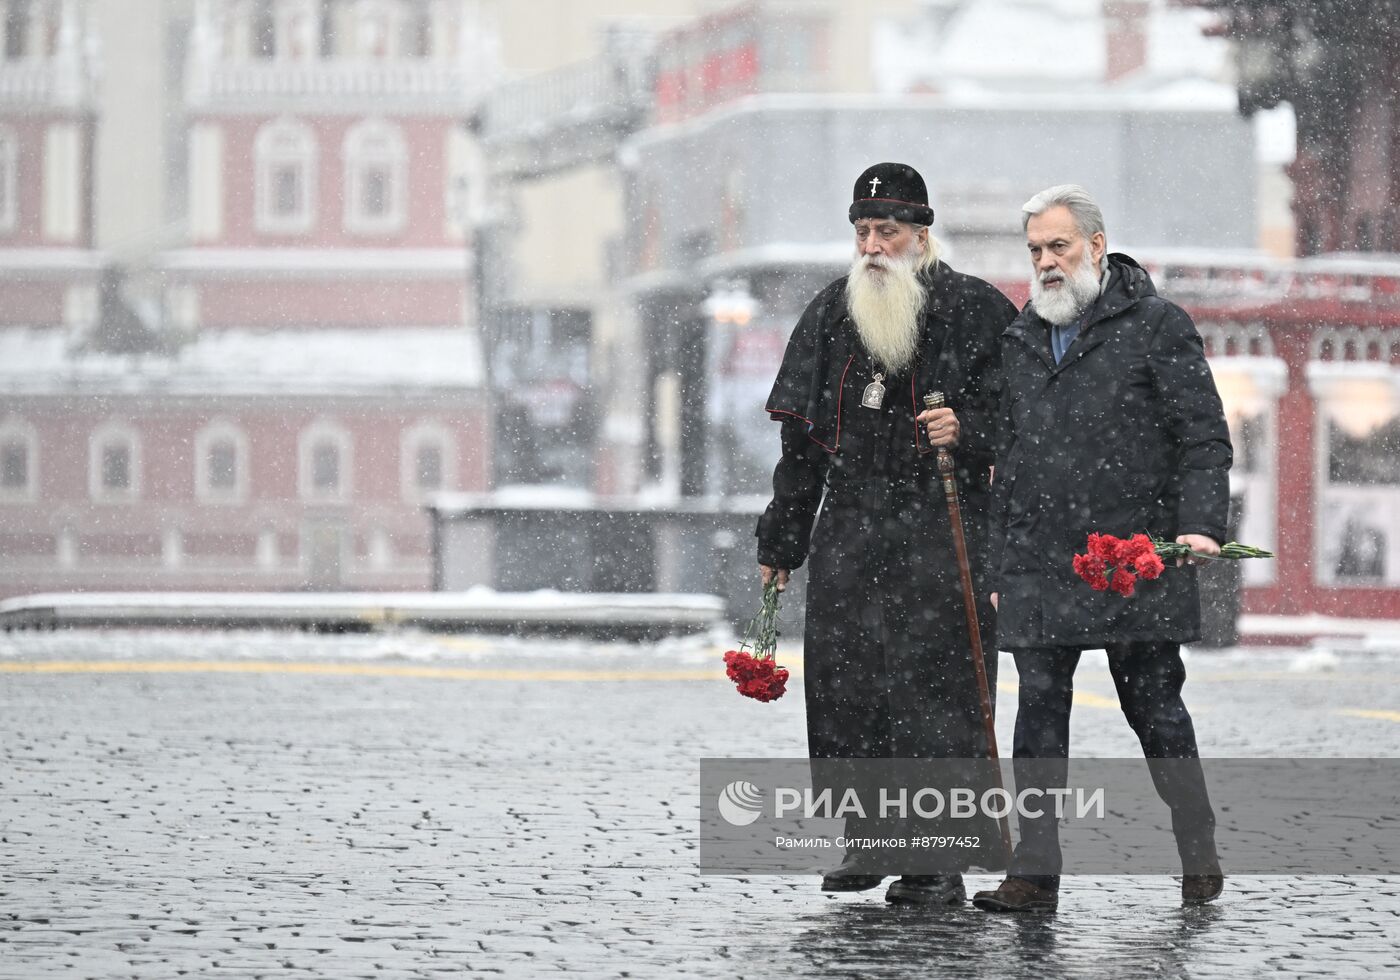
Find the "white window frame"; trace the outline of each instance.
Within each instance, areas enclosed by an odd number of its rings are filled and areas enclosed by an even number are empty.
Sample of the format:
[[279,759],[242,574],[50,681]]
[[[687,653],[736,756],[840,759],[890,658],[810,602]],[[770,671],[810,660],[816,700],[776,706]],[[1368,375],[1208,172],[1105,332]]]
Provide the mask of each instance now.
[[[260,128],[255,139],[255,226],[258,231],[271,234],[303,234],[313,230],[316,213],[318,150],[315,134],[309,126],[288,116],[267,123]],[[291,214],[279,214],[275,209],[276,190],[274,176],[278,168],[288,165],[300,167],[303,179],[301,210]]]
[[[456,449],[454,437],[448,427],[437,422],[422,421],[402,432],[400,443],[400,470],[402,499],[406,502],[417,505],[425,502],[429,494],[456,489],[454,477],[456,462]],[[425,492],[419,487],[417,479],[417,451],[424,443],[436,443],[439,448],[442,472],[442,485],[436,490]]]
[[17,169],[18,165],[18,139],[12,127],[0,125],[0,197],[0,234],[12,234],[18,228],[19,212]]
[[[407,149],[401,130],[390,122],[380,119],[366,119],[347,130],[343,145],[344,177],[344,226],[349,233],[363,235],[381,235],[401,231],[405,225],[407,217]],[[367,172],[372,168],[381,168],[387,172],[388,209],[381,215],[367,214],[363,208],[363,193]]]
[[[328,420],[319,420],[303,430],[298,439],[298,478],[299,492],[303,500],[314,503],[345,503],[350,501],[353,483],[353,440],[348,430],[339,424]],[[337,446],[339,453],[339,475],[338,485],[334,491],[318,490],[314,485],[313,450],[321,441],[331,441]]]
[[0,503],[32,503],[37,499],[39,482],[39,443],[36,431],[31,424],[20,418],[11,418],[0,421],[0,447],[11,441],[18,441],[24,444],[26,452],[26,484],[20,488],[9,488],[0,483]]
[[[89,441],[89,495],[93,502],[115,504],[131,503],[140,499],[142,486],[142,445],[140,436],[136,429],[124,422],[110,421],[100,426],[91,433]],[[123,443],[128,447],[130,484],[126,491],[113,491],[103,486],[102,473],[103,451],[106,446],[116,443]]]
[[[196,497],[202,504],[240,504],[247,500],[249,480],[249,451],[247,434],[240,428],[230,421],[218,420],[208,424],[197,433],[195,439],[195,481]],[[229,489],[212,487],[208,456],[212,444],[222,440],[232,441],[234,448],[234,486]]]

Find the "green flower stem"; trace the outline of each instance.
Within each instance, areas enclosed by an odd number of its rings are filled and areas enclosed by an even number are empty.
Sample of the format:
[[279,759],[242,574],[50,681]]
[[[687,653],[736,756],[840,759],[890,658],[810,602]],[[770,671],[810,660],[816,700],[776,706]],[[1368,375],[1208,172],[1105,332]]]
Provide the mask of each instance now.
[[[1211,560],[1239,560],[1249,558],[1275,558],[1274,554],[1263,549],[1234,542],[1229,542],[1222,546],[1219,556],[1208,556],[1196,554],[1195,557]],[[1163,559],[1175,559],[1189,556],[1193,554],[1192,550],[1185,544],[1156,539],[1152,539],[1156,554]]]
[[779,592],[776,577],[764,588],[760,610],[748,625],[740,650],[752,647],[756,659],[774,659],[778,634]]

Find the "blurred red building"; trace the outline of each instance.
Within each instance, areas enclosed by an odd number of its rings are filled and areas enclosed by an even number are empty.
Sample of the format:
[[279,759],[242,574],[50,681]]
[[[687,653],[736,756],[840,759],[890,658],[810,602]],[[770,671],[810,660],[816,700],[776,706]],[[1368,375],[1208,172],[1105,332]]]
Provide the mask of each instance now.
[[466,325],[470,266],[459,176],[465,171],[460,121],[482,66],[464,4],[206,0],[194,6],[185,76],[188,205],[184,246],[153,258],[166,309],[158,316],[128,308],[118,278],[91,246],[94,41],[84,1],[8,4],[0,76],[0,417],[0,595],[47,590],[140,589],[410,589],[431,585],[429,526],[422,504],[435,491],[484,489],[490,479],[491,429],[479,339]]

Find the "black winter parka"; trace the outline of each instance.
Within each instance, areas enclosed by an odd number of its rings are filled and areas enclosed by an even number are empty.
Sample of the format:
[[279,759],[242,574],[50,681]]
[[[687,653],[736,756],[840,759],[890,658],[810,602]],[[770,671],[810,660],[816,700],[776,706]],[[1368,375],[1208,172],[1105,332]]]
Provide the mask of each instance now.
[[1084,552],[1090,531],[1125,536],[1141,531],[1168,540],[1190,532],[1225,542],[1232,450],[1223,409],[1195,326],[1186,311],[1158,296],[1149,275],[1129,255],[1109,254],[1110,278],[1087,322],[1057,365],[1052,356],[1047,323],[1028,304],[1002,336],[1003,385],[993,507],[993,569],[1000,600],[997,631],[1002,649],[1053,646],[1097,647],[1109,643],[1146,640],[1188,642],[1199,639],[1200,619],[1195,567],[1170,565],[1156,581],[1140,581],[1132,598],[1093,590],[1072,570],[1072,555]]

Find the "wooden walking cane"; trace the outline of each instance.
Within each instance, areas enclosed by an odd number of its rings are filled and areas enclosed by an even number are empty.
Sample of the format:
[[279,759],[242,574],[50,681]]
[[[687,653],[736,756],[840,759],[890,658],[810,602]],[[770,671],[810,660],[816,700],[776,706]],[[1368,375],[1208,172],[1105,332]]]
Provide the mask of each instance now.
[[[995,764],[998,787],[1004,789],[1000,770],[991,699],[976,607],[976,600],[959,501],[952,455],[946,447],[937,447],[937,465],[945,495],[961,582],[968,632],[990,760]],[[1006,816],[997,818],[1009,866],[1012,850],[1009,823]],[[924,396],[926,409],[944,408],[945,400],[943,392],[933,392]]]

